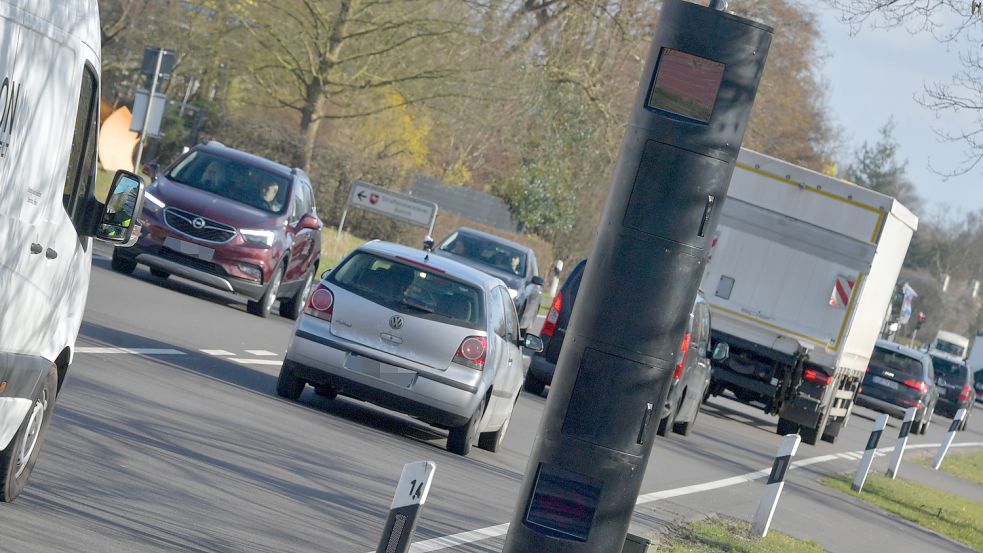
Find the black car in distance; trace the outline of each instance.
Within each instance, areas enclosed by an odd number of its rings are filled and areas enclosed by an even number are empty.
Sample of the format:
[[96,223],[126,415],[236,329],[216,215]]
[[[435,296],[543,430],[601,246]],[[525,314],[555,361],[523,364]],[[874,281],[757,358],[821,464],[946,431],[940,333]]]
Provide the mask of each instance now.
[[506,284],[510,296],[514,302],[519,319],[521,332],[525,333],[532,324],[539,311],[544,280],[539,274],[535,253],[531,248],[495,235],[464,227],[460,227],[442,240],[434,251],[437,255],[452,258],[500,279]]
[[912,433],[924,434],[929,426],[938,398],[932,360],[928,354],[885,340],[878,340],[872,353],[865,376],[856,396],[856,404],[902,419],[907,408],[915,407],[916,411],[912,426]]
[[976,393],[974,388],[973,373],[965,362],[958,358],[942,353],[930,352],[938,389],[938,403],[935,410],[944,416],[952,418],[960,408],[968,409],[958,430],[965,430],[972,412]]
[[[711,371],[708,351],[710,335],[710,311],[700,292],[694,303],[687,329],[682,341],[674,370],[666,403],[660,413],[660,421],[657,433],[661,436],[665,436],[671,431],[685,436],[689,434],[694,424],[709,385]],[[582,260],[572,269],[554,299],[540,332],[544,345],[543,351],[533,355],[524,382],[525,391],[539,396],[551,382],[586,266],[586,260]],[[723,360],[727,355],[727,345],[720,343],[713,353],[714,359]]]

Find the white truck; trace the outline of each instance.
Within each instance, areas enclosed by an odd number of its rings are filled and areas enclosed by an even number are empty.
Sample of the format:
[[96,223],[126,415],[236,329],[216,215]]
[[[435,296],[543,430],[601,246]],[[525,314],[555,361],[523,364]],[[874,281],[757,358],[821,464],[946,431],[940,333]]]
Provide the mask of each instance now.
[[741,401],[762,406],[767,413],[778,415],[778,434],[800,433],[804,442],[814,445],[818,439],[833,442],[851,413],[855,393],[864,375],[918,219],[894,198],[743,148],[739,156],[702,283],[712,314],[712,342],[728,344],[729,356],[713,366],[710,394],[717,395],[728,389]]
[[943,330],[939,330],[934,341],[931,344],[930,351],[936,351],[948,354],[962,360],[966,361],[969,355],[969,350],[970,342],[968,338],[955,333]]
[[118,171],[104,205],[94,197],[99,116],[100,28],[97,0],[0,0],[0,225],[0,484],[0,501],[11,502],[23,490],[35,464],[58,396],[73,356],[88,289],[93,237],[117,245],[129,243],[138,231],[133,219],[142,203],[143,184],[137,175]]

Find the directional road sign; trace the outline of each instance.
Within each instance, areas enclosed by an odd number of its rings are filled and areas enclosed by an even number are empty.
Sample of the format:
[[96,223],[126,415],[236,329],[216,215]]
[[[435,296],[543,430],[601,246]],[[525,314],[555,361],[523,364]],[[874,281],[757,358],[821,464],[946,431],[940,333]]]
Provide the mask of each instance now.
[[436,203],[420,199],[407,194],[397,192],[375,185],[360,181],[356,181],[352,184],[347,204],[338,229],[339,237],[343,226],[348,207],[354,207],[380,214],[409,224],[428,228],[431,235],[438,208]]

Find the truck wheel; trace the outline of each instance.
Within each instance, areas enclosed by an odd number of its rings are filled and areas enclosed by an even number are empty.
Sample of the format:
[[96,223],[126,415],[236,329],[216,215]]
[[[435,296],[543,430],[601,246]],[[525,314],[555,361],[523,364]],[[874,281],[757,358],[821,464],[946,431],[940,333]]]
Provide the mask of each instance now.
[[818,427],[810,427],[800,426],[799,431],[803,442],[809,445],[816,445],[824,433],[827,425],[827,421],[821,421]]
[[306,385],[305,381],[297,377],[285,362],[281,367],[276,386],[276,393],[281,397],[292,400],[298,400]]
[[309,293],[311,289],[316,268],[312,267],[311,271],[307,274],[303,284],[299,290],[292,296],[288,299],[281,300],[279,306],[279,312],[281,316],[291,320],[296,320],[302,312],[306,305]]
[[469,454],[475,439],[479,422],[484,410],[485,400],[483,399],[469,421],[462,426],[449,429],[447,444],[447,450],[458,455],[465,456]]
[[115,271],[124,274],[132,274],[137,266],[137,262],[133,259],[129,259],[119,254],[117,249],[114,248],[111,261],[111,268]]
[[268,317],[274,302],[277,298],[277,295],[284,271],[284,268],[278,266],[263,294],[258,301],[249,300],[247,303],[247,311],[251,314],[264,318]]
[[793,434],[797,433],[799,429],[799,425],[792,421],[780,417],[778,421],[777,430],[777,435],[786,435]]
[[523,389],[527,392],[534,395],[541,396],[545,388],[545,383],[529,373],[527,373],[524,380]]
[[25,487],[38,458],[52,414],[56,397],[58,381],[56,367],[50,366],[41,391],[33,400],[33,407],[28,413],[18,432],[5,449],[0,452],[0,501],[7,502],[13,501]]

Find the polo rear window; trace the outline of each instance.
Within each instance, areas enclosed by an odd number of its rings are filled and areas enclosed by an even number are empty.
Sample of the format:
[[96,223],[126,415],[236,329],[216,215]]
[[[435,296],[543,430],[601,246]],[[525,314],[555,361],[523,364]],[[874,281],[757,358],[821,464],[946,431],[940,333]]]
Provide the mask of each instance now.
[[402,313],[476,329],[484,329],[483,293],[478,288],[442,275],[438,270],[430,270],[424,265],[412,265],[365,252],[355,252],[331,273],[329,281],[353,293]]

